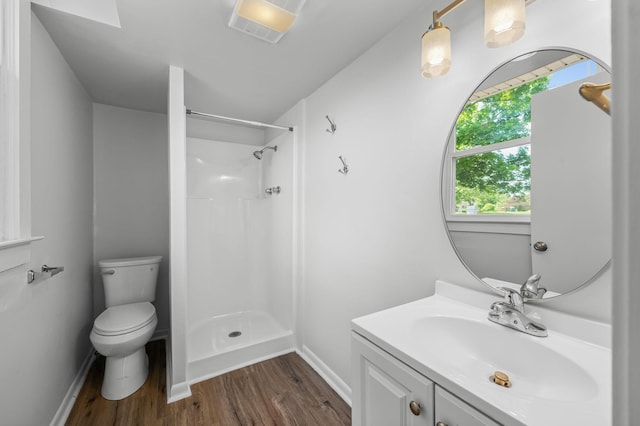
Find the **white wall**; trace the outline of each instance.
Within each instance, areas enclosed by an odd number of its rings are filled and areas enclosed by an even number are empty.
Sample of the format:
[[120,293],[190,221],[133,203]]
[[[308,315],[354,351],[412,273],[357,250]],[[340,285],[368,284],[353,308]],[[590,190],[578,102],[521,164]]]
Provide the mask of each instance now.
[[[354,317],[432,294],[435,279],[444,279],[471,286],[478,285],[458,260],[445,233],[440,211],[440,167],[443,150],[452,123],[462,105],[478,83],[495,67],[517,55],[543,47],[569,47],[588,52],[606,63],[610,63],[610,1],[569,0],[561,2],[536,1],[527,8],[527,34],[514,45],[500,49],[487,49],[482,42],[482,2],[468,2],[447,17],[446,24],[452,29],[453,63],[451,72],[443,78],[426,80],[420,76],[420,37],[431,21],[431,7],[419,11],[310,96],[303,103],[305,127],[302,161],[304,171],[303,242],[301,283],[304,295],[301,309],[302,343],[305,351],[313,354],[344,382],[349,383],[349,322]],[[587,289],[553,303],[557,308],[606,321],[610,321],[610,272]],[[338,155],[345,156],[351,169],[347,176],[338,173]],[[327,132],[327,113],[337,123],[335,136]]]
[[532,273],[532,262],[531,239],[530,234],[503,234],[499,233],[458,231],[454,229],[455,223],[449,223],[450,236],[460,256],[476,276],[483,278],[487,277],[514,283],[524,283]]
[[[232,142],[237,144],[254,145],[263,145],[265,141],[265,130],[259,128],[243,126],[224,121],[207,118],[198,117],[194,115],[187,115],[187,136],[194,138]],[[204,113],[210,113],[207,111],[201,111]],[[190,100],[186,99],[187,105]]]
[[640,133],[640,123],[637,118],[640,113],[640,83],[637,77],[640,72],[640,57],[637,52],[640,39],[637,29],[640,24],[640,4],[633,0],[613,1],[613,54],[614,78],[612,87],[614,136],[614,192],[614,242],[613,281],[615,285],[613,296],[613,425],[628,426],[636,425],[640,416],[640,377],[637,361],[640,355],[640,311],[637,306],[640,301],[640,264],[637,260],[640,254],[640,222],[636,219],[640,206],[640,170],[637,166],[640,159],[640,145],[637,138]]
[[31,174],[32,234],[45,236],[44,240],[32,244],[32,258],[26,269],[39,270],[42,264],[66,267],[62,274],[28,287],[24,268],[6,272],[0,278],[0,336],[2,340],[0,375],[3,384],[0,388],[0,423],[10,425],[44,425],[51,421],[82,363],[90,352],[89,334],[92,324],[92,299],[91,276],[92,250],[92,164],[91,101],[37,18],[32,15],[31,132]]
[[169,209],[167,128],[166,115],[132,110],[99,104],[93,104],[93,135],[94,149],[93,158],[95,205],[94,266],[94,310],[97,317],[104,309],[104,296],[102,282],[96,263],[102,259],[157,255],[164,256],[158,278],[155,304],[158,317],[157,332],[167,331],[169,327]]
[[187,251],[186,236],[186,126],[184,88],[184,69],[171,65],[169,69],[169,73],[167,97],[167,122],[169,162],[170,224],[170,279],[169,283],[170,291],[170,338],[171,354],[167,361],[167,395],[170,402],[192,395],[187,380],[187,349],[186,345],[187,317],[187,294],[186,290],[187,276],[186,255]]

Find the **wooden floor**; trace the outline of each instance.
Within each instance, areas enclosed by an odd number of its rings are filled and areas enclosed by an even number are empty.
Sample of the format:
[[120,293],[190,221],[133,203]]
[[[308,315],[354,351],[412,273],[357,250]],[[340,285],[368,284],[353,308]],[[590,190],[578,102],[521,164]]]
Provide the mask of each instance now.
[[225,374],[191,386],[192,397],[170,404],[166,403],[165,341],[154,341],[147,345],[150,367],[149,377],[143,387],[129,397],[119,401],[105,400],[100,394],[104,368],[104,357],[98,357],[90,369],[85,383],[77,399],[65,425],[97,426],[106,425],[206,425],[217,426],[250,425],[323,425],[350,425],[350,407],[322,380],[318,374],[295,353],[285,355]]

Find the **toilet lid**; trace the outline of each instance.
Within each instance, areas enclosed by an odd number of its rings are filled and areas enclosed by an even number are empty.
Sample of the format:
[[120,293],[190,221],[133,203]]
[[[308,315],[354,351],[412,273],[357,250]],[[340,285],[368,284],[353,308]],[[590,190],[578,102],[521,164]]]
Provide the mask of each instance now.
[[96,319],[94,323],[94,329],[96,333],[103,335],[118,335],[132,332],[144,327],[153,321],[155,317],[155,308],[150,302],[143,302],[109,307],[101,314]]

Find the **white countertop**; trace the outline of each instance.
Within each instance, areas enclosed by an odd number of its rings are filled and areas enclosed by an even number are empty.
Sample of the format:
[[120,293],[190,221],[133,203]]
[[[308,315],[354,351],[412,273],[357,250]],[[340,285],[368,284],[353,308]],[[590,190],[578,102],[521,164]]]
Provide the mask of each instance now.
[[[526,305],[525,313],[546,325],[549,331],[549,337],[534,337],[491,322],[487,319],[490,303],[500,299],[499,295],[493,295],[438,281],[435,295],[427,298],[358,318],[352,320],[352,330],[494,419],[506,425],[548,426],[555,425],[603,426],[611,423],[611,326],[546,309],[543,305]],[[499,387],[488,380],[494,369],[508,372],[514,384],[510,389]],[[467,330],[448,334],[433,329],[436,324],[468,325]],[[483,341],[485,331],[489,341]]]

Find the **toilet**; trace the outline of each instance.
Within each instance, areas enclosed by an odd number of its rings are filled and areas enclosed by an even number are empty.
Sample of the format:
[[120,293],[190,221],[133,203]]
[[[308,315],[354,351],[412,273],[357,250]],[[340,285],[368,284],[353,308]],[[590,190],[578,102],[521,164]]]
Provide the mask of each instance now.
[[90,339],[96,351],[106,357],[105,371],[101,393],[104,398],[110,400],[120,400],[132,394],[145,383],[148,373],[148,358],[144,347],[154,333],[157,323],[155,307],[150,303],[155,300],[156,283],[161,256],[142,257],[104,260],[98,262],[104,286],[106,310],[97,317],[90,335]]

